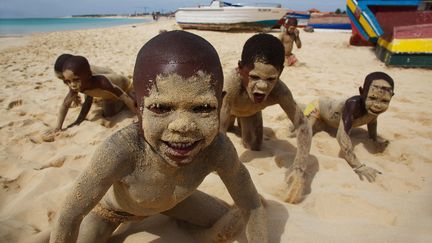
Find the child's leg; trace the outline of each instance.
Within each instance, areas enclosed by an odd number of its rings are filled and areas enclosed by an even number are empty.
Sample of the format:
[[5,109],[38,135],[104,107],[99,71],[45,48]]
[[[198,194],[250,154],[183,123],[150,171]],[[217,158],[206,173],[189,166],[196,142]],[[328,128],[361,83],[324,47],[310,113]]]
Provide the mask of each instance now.
[[228,204],[223,201],[197,190],[189,197],[175,206],[175,207],[163,213],[164,214],[180,221],[187,222],[186,227],[194,236],[199,242],[220,242],[231,238],[241,231],[244,226],[243,219],[240,212],[237,208],[230,208]]
[[163,214],[179,220],[185,221],[194,225],[205,227],[210,227],[225,214],[229,211],[229,205],[221,200],[211,196],[201,191],[197,190],[190,196],[178,204],[173,208],[167,211],[163,212]]
[[122,110],[122,108],[126,105],[120,100],[104,100],[103,103],[103,117],[111,117],[115,115]]
[[[96,242],[100,243],[107,242],[116,228],[118,227],[121,222],[120,221],[110,220],[99,215],[91,211],[83,220],[81,224],[77,241],[79,243],[92,243]],[[25,240],[24,242],[29,243],[48,243],[50,239],[51,230],[45,230],[35,235],[30,238]]]
[[234,125],[236,117],[232,115],[230,116],[229,125],[227,131],[233,131],[234,127]]
[[285,65],[289,66],[293,66],[297,61],[297,59],[294,54],[289,54],[291,55],[285,56]]
[[262,115],[261,111],[257,113],[256,114],[249,117],[239,117],[238,120],[241,127],[241,131],[243,144],[246,148],[256,151],[260,151],[263,138],[263,126]]
[[79,243],[107,242],[116,228],[119,226],[120,222],[118,221],[110,220],[101,216],[97,214],[92,211],[84,218],[81,224],[77,241]]

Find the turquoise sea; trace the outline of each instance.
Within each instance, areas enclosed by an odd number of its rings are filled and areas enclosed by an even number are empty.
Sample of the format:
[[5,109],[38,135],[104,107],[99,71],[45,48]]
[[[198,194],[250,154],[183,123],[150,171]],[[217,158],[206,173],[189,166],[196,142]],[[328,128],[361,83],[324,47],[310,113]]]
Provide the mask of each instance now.
[[33,18],[11,19],[0,19],[0,36],[13,36],[41,32],[49,32],[67,30],[87,29],[108,27],[120,25],[140,23],[148,22],[151,20],[136,18],[77,18]]

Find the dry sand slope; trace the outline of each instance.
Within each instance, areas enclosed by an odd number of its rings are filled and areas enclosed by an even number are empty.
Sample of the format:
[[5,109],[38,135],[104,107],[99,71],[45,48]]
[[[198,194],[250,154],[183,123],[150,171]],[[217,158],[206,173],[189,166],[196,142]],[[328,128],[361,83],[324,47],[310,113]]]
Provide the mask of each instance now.
[[[291,163],[296,151],[296,138],[287,138],[290,122],[279,106],[269,107],[264,112],[265,139],[262,151],[252,152],[244,149],[238,136],[229,134],[236,147],[241,160],[246,164],[260,193],[267,199],[268,223],[271,242],[432,242],[432,111],[432,70],[418,69],[386,68],[375,56],[370,47],[352,47],[348,45],[349,33],[306,33],[301,31],[303,49],[293,49],[302,66],[285,68],[281,78],[288,86],[299,103],[306,103],[320,96],[348,97],[356,94],[365,76],[371,71],[385,71],[395,79],[395,94],[388,111],[379,117],[378,133],[392,142],[384,152],[376,151],[368,139],[365,128],[354,129],[352,136],[356,154],[361,161],[383,172],[374,183],[362,182],[339,155],[339,148],[334,134],[320,132],[313,137],[309,170],[308,194],[300,204],[292,205],[282,202],[278,196],[283,187],[284,168],[278,165]],[[41,142],[40,133],[55,125],[58,108],[67,92],[66,86],[53,75],[53,64],[58,54],[67,53],[86,56],[92,64],[111,67],[115,71],[131,77],[137,52],[142,45],[162,29],[178,29],[173,19],[163,19],[156,23],[91,30],[60,32],[34,35],[20,39],[19,45],[13,40],[1,42],[0,54],[0,145],[0,242],[20,242],[36,233],[50,228],[59,206],[75,178],[88,162],[95,148],[109,135],[132,122],[133,118],[125,111],[110,122],[101,119],[100,108],[93,106],[87,121],[62,133],[52,142]],[[160,216],[121,229],[111,242],[174,242],[187,242],[191,240],[187,234],[179,229],[174,221]],[[203,37],[213,44],[219,53],[225,72],[236,66],[244,42],[254,33],[231,33],[200,31],[190,31]],[[200,189],[232,202],[218,176],[212,173],[205,180]],[[79,108],[69,110],[65,125],[70,124],[78,116]]]

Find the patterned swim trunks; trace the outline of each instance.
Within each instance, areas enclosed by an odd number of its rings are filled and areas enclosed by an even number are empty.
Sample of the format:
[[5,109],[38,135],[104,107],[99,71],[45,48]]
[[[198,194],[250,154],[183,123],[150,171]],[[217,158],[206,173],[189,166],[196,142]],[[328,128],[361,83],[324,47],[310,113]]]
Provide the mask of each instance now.
[[146,218],[145,216],[138,216],[130,214],[126,212],[118,211],[111,210],[104,207],[99,203],[93,208],[92,212],[110,222],[115,223],[122,223],[126,221],[142,220]]
[[320,118],[319,109],[319,100],[314,100],[306,106],[305,110],[303,111],[304,115],[308,118],[310,117],[314,117],[318,119]]

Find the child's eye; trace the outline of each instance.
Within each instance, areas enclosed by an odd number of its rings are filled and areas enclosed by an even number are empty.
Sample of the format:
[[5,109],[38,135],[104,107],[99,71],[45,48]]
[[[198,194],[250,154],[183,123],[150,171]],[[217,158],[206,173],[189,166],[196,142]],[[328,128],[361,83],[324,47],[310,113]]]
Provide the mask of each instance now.
[[256,80],[260,79],[259,76],[253,75],[248,76],[251,78],[249,79]]
[[158,104],[152,104],[148,106],[147,109],[157,114],[161,114],[166,113],[171,111],[173,109],[170,106]]
[[266,81],[271,82],[272,82],[277,78],[267,78]]
[[192,112],[199,113],[209,113],[216,109],[215,107],[208,104],[204,104],[204,105],[195,106],[192,110],[194,111]]

